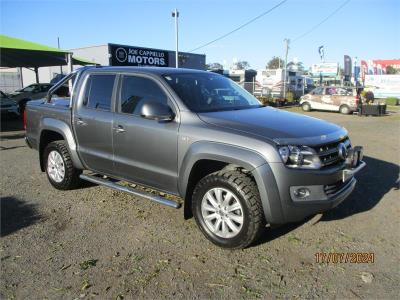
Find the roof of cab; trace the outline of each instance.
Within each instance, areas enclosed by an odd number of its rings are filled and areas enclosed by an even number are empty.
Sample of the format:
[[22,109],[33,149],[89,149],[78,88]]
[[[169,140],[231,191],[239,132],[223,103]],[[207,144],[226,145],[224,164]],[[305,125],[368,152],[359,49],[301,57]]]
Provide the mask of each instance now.
[[94,70],[98,71],[102,70],[112,72],[112,71],[117,72],[125,72],[146,73],[155,74],[159,75],[170,74],[205,73],[209,74],[209,72],[201,70],[193,69],[182,68],[160,67],[144,67],[124,66],[99,66],[95,67],[83,67],[82,69],[94,71]]

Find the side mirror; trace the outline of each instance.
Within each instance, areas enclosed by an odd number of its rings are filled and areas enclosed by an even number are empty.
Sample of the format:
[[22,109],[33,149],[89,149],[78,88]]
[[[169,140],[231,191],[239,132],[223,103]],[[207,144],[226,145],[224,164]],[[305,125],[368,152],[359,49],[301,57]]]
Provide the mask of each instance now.
[[140,115],[144,118],[152,120],[163,121],[172,121],[175,117],[175,115],[169,106],[166,105],[158,102],[153,101],[149,101],[149,102],[144,103],[142,107],[141,108]]

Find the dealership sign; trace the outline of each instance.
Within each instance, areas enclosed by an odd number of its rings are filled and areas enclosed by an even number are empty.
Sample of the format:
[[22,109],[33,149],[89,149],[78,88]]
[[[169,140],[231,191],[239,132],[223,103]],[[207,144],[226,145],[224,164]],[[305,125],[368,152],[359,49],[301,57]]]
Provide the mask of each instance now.
[[154,49],[135,47],[126,46],[111,44],[109,44],[109,53],[110,65],[115,66],[149,66],[164,67],[168,67],[168,51]]
[[315,76],[315,75],[330,76],[336,76],[338,73],[338,63],[318,63],[320,64],[316,64],[312,65],[311,69],[311,73]]

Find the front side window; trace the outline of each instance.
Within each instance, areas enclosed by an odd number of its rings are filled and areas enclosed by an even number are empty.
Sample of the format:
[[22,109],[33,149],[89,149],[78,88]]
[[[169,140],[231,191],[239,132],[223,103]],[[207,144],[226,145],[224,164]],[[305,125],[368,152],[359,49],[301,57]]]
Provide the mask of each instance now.
[[114,83],[115,79],[115,75],[99,75],[90,75],[87,81],[86,85],[85,96],[83,104],[88,108],[104,110],[111,110],[111,102]]
[[314,89],[312,93],[312,94],[317,95],[322,95],[324,91],[325,90],[321,87],[317,87],[319,88]]
[[206,112],[217,111],[234,110],[254,108],[258,108],[262,106],[259,101],[246,91],[231,80],[218,74],[210,73],[183,73],[181,74],[169,74],[163,76],[166,81],[188,107],[192,112]]
[[165,94],[160,88],[153,80],[146,78],[142,77],[130,76],[124,76],[122,80],[122,85],[121,90],[120,101],[121,105],[120,110],[122,113],[126,113],[130,114],[139,115],[142,107],[146,102],[158,102],[165,105],[168,105],[168,98]]

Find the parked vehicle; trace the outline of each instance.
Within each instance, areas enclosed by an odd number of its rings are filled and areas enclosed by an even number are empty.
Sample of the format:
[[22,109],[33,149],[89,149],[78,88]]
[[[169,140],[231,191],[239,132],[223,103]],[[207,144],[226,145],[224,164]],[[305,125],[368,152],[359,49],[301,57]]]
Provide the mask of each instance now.
[[0,109],[1,115],[9,115],[18,116],[18,114],[19,116],[17,103],[6,94],[4,92],[0,91]]
[[352,112],[357,110],[357,104],[358,106],[360,88],[352,87],[342,87],[332,86],[322,87],[322,86],[314,89],[308,94],[301,97],[300,100],[300,105],[304,111],[316,110],[337,111],[343,114],[349,114]]
[[[26,113],[26,141],[29,146],[39,151],[40,166],[54,187],[61,190],[76,188],[82,179],[140,196],[175,208],[180,207],[180,203],[119,184],[118,179],[182,197],[185,219],[193,215],[203,234],[216,245],[227,248],[243,248],[254,242],[265,224],[281,224],[301,220],[310,215],[331,209],[348,197],[356,185],[354,174],[364,167],[361,147],[352,147],[346,129],[324,121],[298,114],[263,106],[252,96],[232,81],[221,75],[209,72],[184,69],[132,67],[85,67],[70,74],[50,90],[46,99],[28,102]],[[70,78],[76,78],[71,101],[52,99],[52,94]]]
[[22,114],[28,101],[38,99],[45,97],[48,91],[51,87],[52,85],[48,83],[41,83],[39,84],[33,84],[29,85],[22,89],[16,91],[12,93],[10,93],[11,98],[18,104],[19,108],[19,112]]
[[[284,86],[285,70],[280,68],[278,69],[263,69],[257,71],[256,79],[257,83],[261,86],[263,96],[269,94],[274,97],[283,97]],[[306,88],[304,85],[305,81],[305,78],[302,71],[294,71],[288,70],[287,73],[286,88],[286,92],[292,92],[295,98],[298,99],[303,93]],[[307,80],[308,86],[311,84],[309,80]]]

